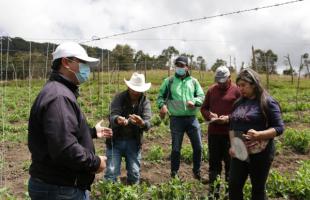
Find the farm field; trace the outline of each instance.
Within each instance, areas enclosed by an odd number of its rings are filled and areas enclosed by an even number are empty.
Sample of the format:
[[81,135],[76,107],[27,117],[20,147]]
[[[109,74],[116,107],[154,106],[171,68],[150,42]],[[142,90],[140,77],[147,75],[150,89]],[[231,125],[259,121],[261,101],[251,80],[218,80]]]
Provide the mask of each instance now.
[[[152,121],[153,128],[144,135],[141,169],[142,180],[140,185],[130,186],[123,185],[126,176],[124,164],[122,168],[121,183],[113,184],[108,184],[102,181],[103,173],[97,175],[91,193],[92,199],[207,199],[208,187],[192,178],[192,169],[191,146],[186,135],[184,141],[181,155],[180,180],[170,180],[170,162],[169,157],[171,145],[168,120],[160,120],[155,102],[157,97],[160,84],[167,75],[167,71],[147,71],[146,76],[147,81],[152,83],[151,89],[147,92],[147,96],[151,100],[153,116]],[[296,93],[297,77],[292,84],[290,77],[273,75],[270,79],[269,92],[280,103],[286,128],[284,134],[276,139],[277,154],[273,163],[271,173],[268,178],[267,189],[270,199],[310,199],[310,78],[301,78],[296,104]],[[7,82],[1,82],[0,94],[1,98],[0,105],[1,110],[0,131],[1,139],[0,148],[1,152],[0,159],[0,199],[29,199],[27,192],[28,169],[31,162],[30,154],[27,147],[27,127],[29,110],[36,96],[44,84],[46,80],[12,80]],[[82,109],[91,125],[104,118],[107,126],[107,117],[109,104],[115,93],[126,89],[123,79],[129,79],[132,72],[110,73],[110,76],[106,73],[92,75],[91,80],[81,86],[79,101]],[[206,130],[207,126],[201,115],[197,115],[201,124],[204,149],[202,172],[203,176],[208,177],[208,158]],[[209,72],[198,72],[194,71],[192,75],[198,79],[205,92],[213,82],[213,74]],[[105,141],[101,139],[95,139],[96,154],[101,155],[105,153]],[[250,183],[245,186],[245,198],[250,199]],[[260,75],[265,84],[265,75]],[[222,188],[222,198],[224,195],[224,188]],[[235,74],[232,78],[234,82]]]

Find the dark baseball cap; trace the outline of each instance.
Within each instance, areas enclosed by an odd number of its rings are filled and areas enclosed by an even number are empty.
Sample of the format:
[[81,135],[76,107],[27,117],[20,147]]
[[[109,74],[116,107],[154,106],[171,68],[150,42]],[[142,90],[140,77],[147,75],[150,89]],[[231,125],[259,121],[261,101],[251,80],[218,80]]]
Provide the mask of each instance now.
[[183,64],[187,66],[188,64],[188,58],[185,56],[180,56],[175,60],[175,64],[179,63]]

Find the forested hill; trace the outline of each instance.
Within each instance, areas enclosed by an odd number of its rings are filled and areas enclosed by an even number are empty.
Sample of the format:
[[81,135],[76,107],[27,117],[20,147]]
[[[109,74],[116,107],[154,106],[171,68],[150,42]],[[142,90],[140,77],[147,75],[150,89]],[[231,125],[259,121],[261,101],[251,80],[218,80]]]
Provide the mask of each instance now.
[[[30,44],[31,46],[31,53],[37,53],[41,54],[45,56],[47,52],[52,53],[57,46],[59,44],[51,43],[42,43],[31,41],[27,41],[22,38],[18,37],[14,37],[16,38],[9,38],[9,49],[10,56],[15,56],[19,54],[30,53]],[[95,47],[85,46],[83,45],[87,50],[88,53],[93,56],[99,57],[102,53],[102,49]],[[8,39],[8,37],[3,37],[2,40],[2,53],[5,54],[7,53]],[[107,53],[107,49],[103,49],[103,54]]]
[[[46,77],[50,72],[50,67],[52,63],[52,53],[58,45],[54,43],[42,43],[31,41],[27,41],[22,38],[18,37],[14,38],[2,37],[0,45],[0,55],[2,51],[2,56],[0,56],[0,61],[1,68],[0,73],[1,77],[9,80],[18,78],[19,79],[24,79],[28,77],[39,78]],[[85,49],[87,49],[88,55],[94,57],[99,58],[104,57],[108,54],[108,50],[104,49],[90,47],[88,46],[84,46]]]

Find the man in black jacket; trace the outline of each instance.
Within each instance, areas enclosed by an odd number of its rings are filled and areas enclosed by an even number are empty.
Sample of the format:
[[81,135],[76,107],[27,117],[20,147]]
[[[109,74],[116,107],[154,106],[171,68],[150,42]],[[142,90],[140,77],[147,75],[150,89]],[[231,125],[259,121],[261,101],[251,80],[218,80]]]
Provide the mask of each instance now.
[[104,137],[108,138],[112,136],[112,129],[101,127],[99,122],[95,128],[90,128],[87,124],[86,119],[79,106],[77,101],[78,93],[78,86],[88,79],[90,71],[90,66],[98,65],[98,59],[89,57],[84,49],[79,44],[72,42],[66,42],[58,46],[53,54],[52,72],[50,78],[37,97],[31,109],[28,131],[28,147],[31,153],[32,161],[29,172],[30,174],[28,189],[30,197],[35,200],[50,199],[79,199],[84,200],[89,199],[87,190],[89,190],[96,173],[102,172],[106,166],[106,156],[96,156],[92,138],[100,137]]
[[107,145],[106,154],[108,159],[107,162],[107,166],[104,178],[107,180],[115,182],[120,174],[120,170],[122,157],[124,157],[126,162],[127,176],[127,184],[134,184],[139,183],[140,177],[140,171],[141,149],[143,131],[146,131],[150,129],[151,109],[150,102],[143,93],[151,87],[151,83],[145,83],[145,78],[143,74],[133,73],[133,74],[130,80],[125,82],[129,89],[115,96],[111,104],[110,122],[113,132],[113,138],[108,140],[107,141]]

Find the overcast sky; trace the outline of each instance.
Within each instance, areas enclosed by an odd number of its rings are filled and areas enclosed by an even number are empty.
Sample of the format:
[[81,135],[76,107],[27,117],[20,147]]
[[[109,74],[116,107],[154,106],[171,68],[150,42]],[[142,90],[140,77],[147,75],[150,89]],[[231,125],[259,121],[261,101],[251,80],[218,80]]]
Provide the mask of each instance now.
[[[1,11],[0,18],[0,34],[12,37],[21,37],[28,40],[59,43],[65,40],[72,40],[81,41],[90,40],[93,36],[102,37],[124,32],[166,24],[189,19],[204,17],[241,10],[270,5],[291,0],[157,0],[51,0],[0,0],[0,7]],[[169,46],[173,46],[182,53],[188,53],[197,56],[203,56],[210,68],[218,57],[229,62],[229,57],[235,58],[238,66],[244,61],[248,65],[251,55],[251,46],[265,50],[272,49],[279,57],[278,65],[284,65],[284,56],[290,54],[293,64],[297,66],[300,62],[300,55],[306,52],[310,53],[310,0],[305,0],[300,2],[272,8],[216,18],[155,29],[88,43],[90,45],[112,50],[116,44],[128,44],[136,50],[141,50],[152,55],[159,55],[161,51]]]

